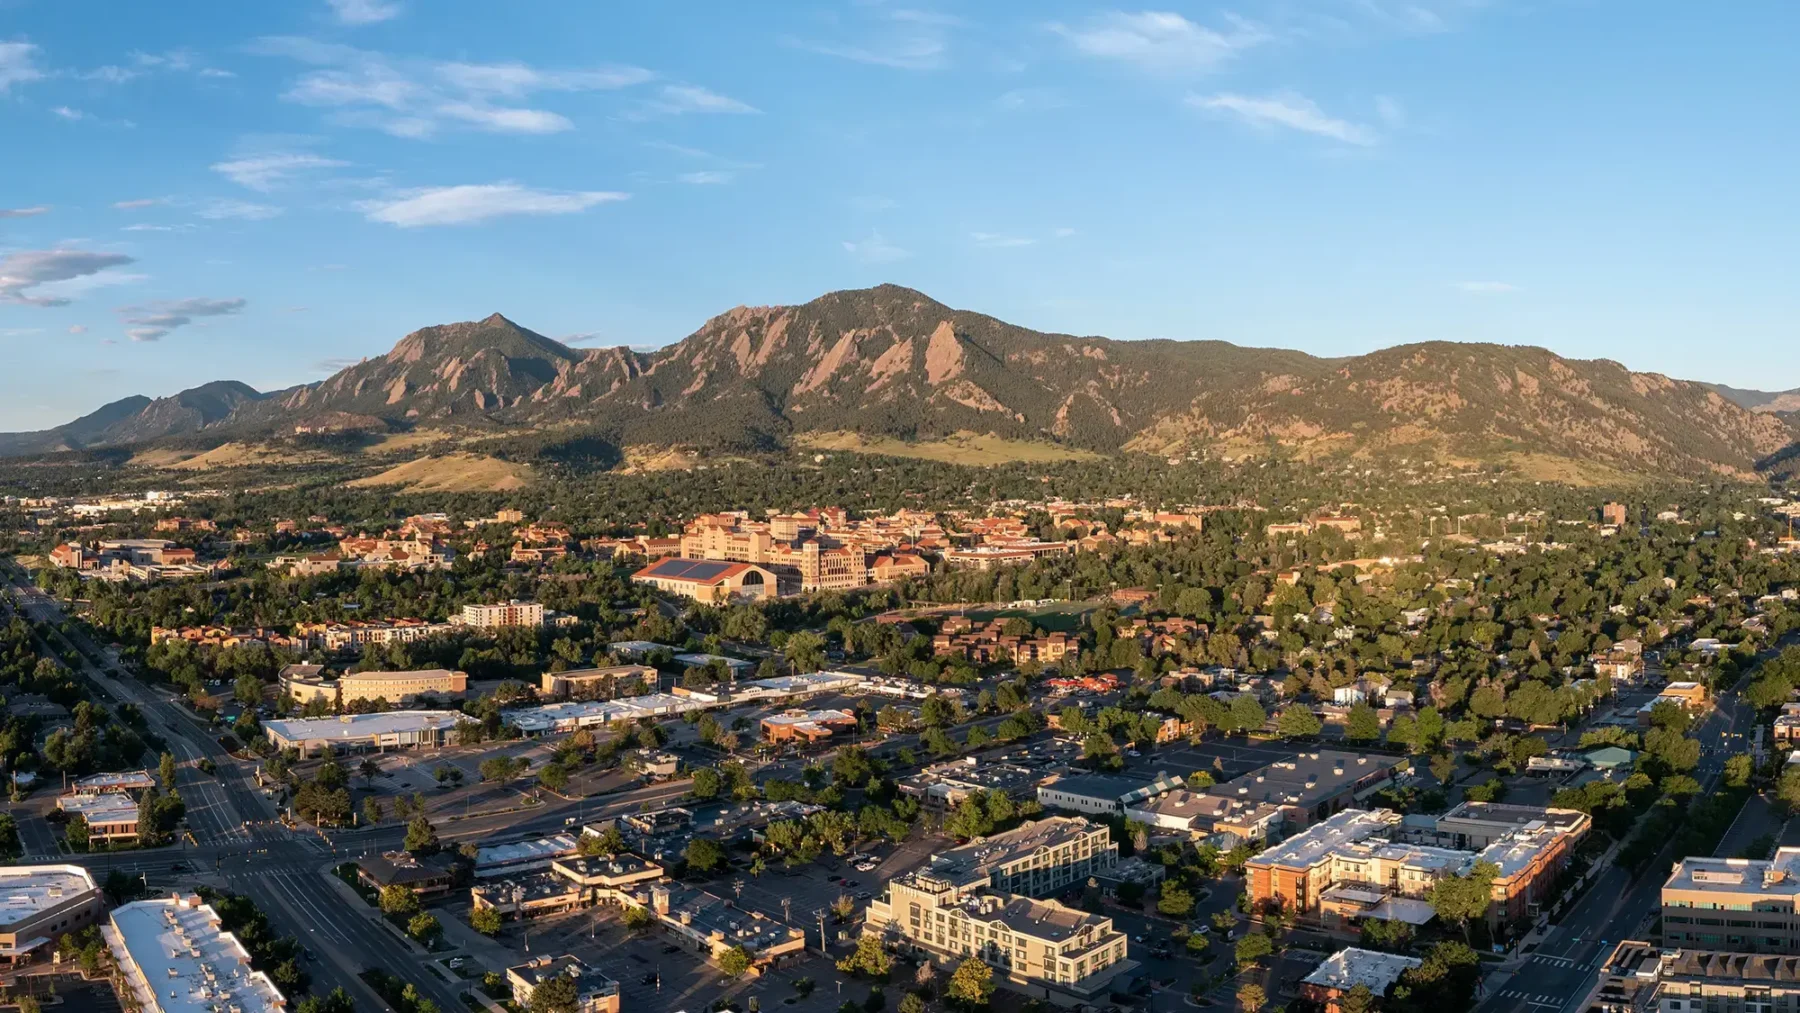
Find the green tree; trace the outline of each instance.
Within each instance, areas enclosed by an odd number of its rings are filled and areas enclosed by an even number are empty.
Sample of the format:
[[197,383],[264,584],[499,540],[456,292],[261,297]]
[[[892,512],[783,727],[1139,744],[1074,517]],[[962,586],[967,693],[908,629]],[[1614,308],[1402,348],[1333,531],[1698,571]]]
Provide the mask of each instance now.
[[498,911],[490,907],[472,907],[468,918],[471,928],[485,936],[494,936],[500,931],[502,924],[502,919]]
[[836,962],[838,969],[847,974],[854,974],[873,979],[884,979],[891,967],[891,962],[878,937],[869,935],[859,937],[854,953]]
[[408,826],[403,845],[406,851],[415,855],[429,855],[437,853],[441,846],[435,828],[423,814],[413,817]]
[[1351,707],[1346,719],[1346,739],[1355,742],[1372,742],[1381,738],[1381,727],[1379,717],[1374,707],[1365,701],[1359,701]]
[[1753,759],[1747,754],[1736,754],[1727,758],[1724,765],[1723,779],[1726,787],[1741,788],[1748,785],[1753,771]]
[[579,1008],[579,988],[575,979],[567,975],[558,975],[542,981],[533,987],[526,1006],[529,1013],[576,1013]]
[[1466,938],[1469,932],[1469,921],[1486,916],[1492,901],[1492,884],[1501,871],[1494,863],[1479,860],[1467,875],[1440,878],[1434,885],[1428,895],[1428,900],[1437,916],[1443,921],[1461,925]]
[[408,934],[413,938],[429,946],[442,934],[442,927],[437,918],[429,913],[421,911],[414,915],[409,921],[407,927]]
[[994,989],[992,968],[980,960],[972,957],[962,961],[950,977],[946,992],[949,998],[965,1005],[977,1007],[986,1005]]
[[1264,989],[1261,985],[1254,982],[1247,982],[1237,988],[1235,995],[1238,1006],[1245,1013],[1258,1013],[1266,1004],[1266,994]]
[[1251,931],[1237,941],[1235,948],[1235,958],[1240,968],[1247,968],[1273,952],[1273,946],[1268,936],[1261,932]]
[[1322,731],[1322,724],[1310,708],[1297,704],[1288,707],[1280,712],[1277,721],[1277,730],[1283,737],[1292,738],[1317,736]]
[[635,932],[646,928],[650,925],[652,920],[650,911],[645,907],[638,905],[626,905],[622,915],[622,922],[629,931]]
[[173,754],[165,751],[160,756],[158,768],[159,776],[164,790],[173,790],[177,785],[177,762]]
[[733,946],[721,954],[718,959],[721,971],[729,977],[738,978],[749,969],[752,963],[752,958],[748,951],[742,946]]
[[71,848],[78,850],[85,850],[89,842],[89,826],[85,817],[77,813],[65,823],[64,834],[65,839]]
[[1165,880],[1162,884],[1157,906],[1159,912],[1174,918],[1184,918],[1191,914],[1195,903],[1193,895],[1178,882],[1174,880]]
[[366,824],[375,825],[381,822],[385,815],[380,804],[378,797],[371,795],[365,797],[362,809],[362,818]]
[[395,883],[381,889],[379,896],[379,906],[384,914],[406,916],[418,912],[420,905],[417,893],[404,885]]
[[689,842],[685,850],[685,857],[689,869],[702,874],[709,874],[723,867],[727,859],[725,849],[714,839],[703,837],[694,837]]
[[925,1002],[917,993],[908,992],[901,999],[897,1007],[898,1013],[927,1013],[927,1007]]
[[1234,698],[1229,710],[1232,723],[1237,729],[1247,732],[1260,731],[1267,719],[1266,713],[1254,696],[1246,693]]

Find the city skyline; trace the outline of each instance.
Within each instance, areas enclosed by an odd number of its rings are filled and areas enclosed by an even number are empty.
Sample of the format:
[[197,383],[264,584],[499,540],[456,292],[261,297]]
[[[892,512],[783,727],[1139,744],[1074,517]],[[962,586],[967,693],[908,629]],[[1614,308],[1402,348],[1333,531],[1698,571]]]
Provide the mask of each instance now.
[[1465,0],[1123,6],[827,4],[751,10],[715,4],[688,11],[493,10],[460,1],[337,0],[222,12],[186,2],[86,19],[44,2],[10,4],[0,31],[0,131],[33,156],[0,165],[0,342],[11,361],[0,431],[50,427],[126,394],[162,395],[222,377],[269,389],[317,380],[425,325],[499,313],[574,345],[662,346],[734,305],[801,302],[830,290],[892,282],[1028,327],[1122,338],[1216,339],[1337,356],[1434,338],[1528,344],[1685,378],[1776,390],[1800,386],[1792,356],[1792,203],[1777,167],[1792,163],[1794,132],[1779,115],[1780,46],[1800,15],[1769,3],[1695,17],[1672,8]]

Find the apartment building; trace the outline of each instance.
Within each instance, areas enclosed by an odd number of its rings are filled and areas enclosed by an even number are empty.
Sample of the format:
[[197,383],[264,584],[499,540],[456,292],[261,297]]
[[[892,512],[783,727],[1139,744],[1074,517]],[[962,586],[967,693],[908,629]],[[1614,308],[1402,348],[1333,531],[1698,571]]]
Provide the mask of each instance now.
[[950,967],[971,956],[980,959],[994,969],[998,984],[1034,997],[1053,998],[1065,1004],[1088,1002],[1109,992],[1112,981],[1137,965],[1127,958],[1127,937],[1113,927],[1112,919],[1026,896],[988,893],[983,886],[967,885],[931,871],[918,871],[889,882],[885,895],[869,904],[863,933]]
[[0,866],[0,961],[16,966],[49,954],[51,940],[90,926],[101,918],[105,909],[103,897],[90,872],[77,865],[35,865],[31,866]]
[[1800,954],[1800,847],[1782,847],[1768,860],[1689,857],[1678,862],[1662,890],[1663,933],[1666,945],[1775,954]]
[[1079,653],[1079,639],[1061,631],[1037,635],[1019,635],[1005,633],[1006,619],[993,619],[978,628],[965,616],[950,616],[945,619],[933,641],[933,653],[940,657],[960,657],[979,665],[1007,662],[1016,663],[1030,660],[1048,664],[1058,663]]
[[278,678],[281,691],[292,697],[297,705],[303,706],[314,701],[322,701],[334,708],[347,707],[352,703],[383,701],[390,706],[403,706],[423,698],[442,699],[458,699],[467,691],[467,673],[441,669],[401,671],[371,671],[348,673],[336,679],[326,678],[320,665],[296,665],[284,666]]
[[1050,541],[1022,540],[1017,542],[993,543],[946,550],[942,555],[943,562],[949,567],[973,569],[985,571],[1004,566],[1022,565],[1042,558],[1075,553],[1078,544],[1070,541]]
[[1111,840],[1109,828],[1079,817],[1052,817],[1023,824],[1012,830],[971,841],[965,845],[931,856],[928,871],[965,889],[984,888],[1001,893],[1038,897],[1049,896],[1111,872],[1119,862],[1117,845]]
[[541,677],[540,695],[554,698],[588,698],[611,695],[611,691],[619,686],[638,681],[647,689],[658,685],[659,673],[654,667],[640,664],[621,665],[543,673]]
[[1571,828],[1538,821],[1506,833],[1476,851],[1407,842],[1401,816],[1390,810],[1347,809],[1335,814],[1255,856],[1246,864],[1246,888],[1254,903],[1275,902],[1289,910],[1330,925],[1345,925],[1367,918],[1421,922],[1432,916],[1425,898],[1438,879],[1466,874],[1478,861],[1498,866],[1489,918],[1497,922],[1530,916],[1549,898],[1549,892],[1588,825],[1585,816]]
[[302,623],[295,626],[294,638],[309,647],[319,647],[328,651],[357,653],[369,645],[379,646],[394,643],[410,643],[441,635],[459,632],[461,628],[458,624],[429,622],[421,619],[400,618],[380,621],[353,621],[342,623]]
[[514,600],[501,604],[472,604],[463,606],[459,615],[460,625],[480,629],[491,629],[505,627],[523,627],[538,628],[543,626],[545,621],[545,608],[539,603]]

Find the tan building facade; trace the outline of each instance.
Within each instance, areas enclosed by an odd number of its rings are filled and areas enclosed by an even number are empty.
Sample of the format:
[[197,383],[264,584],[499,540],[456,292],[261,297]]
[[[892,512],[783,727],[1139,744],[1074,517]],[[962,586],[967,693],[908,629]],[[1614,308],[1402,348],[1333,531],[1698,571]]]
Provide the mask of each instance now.
[[17,964],[48,958],[51,941],[64,934],[81,930],[102,920],[106,904],[92,876],[85,868],[73,865],[0,866],[0,963]]
[[315,666],[289,666],[281,675],[281,689],[301,706],[319,699],[333,707],[347,706],[354,702],[384,700],[391,705],[402,705],[425,697],[454,699],[463,696],[467,687],[467,673],[441,669],[388,672],[372,671],[346,674],[335,680],[324,679]]

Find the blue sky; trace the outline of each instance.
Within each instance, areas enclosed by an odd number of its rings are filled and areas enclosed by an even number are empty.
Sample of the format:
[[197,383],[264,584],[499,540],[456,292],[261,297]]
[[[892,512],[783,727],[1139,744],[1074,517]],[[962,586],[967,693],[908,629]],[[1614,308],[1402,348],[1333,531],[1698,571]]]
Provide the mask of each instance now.
[[51,426],[127,393],[161,394],[226,377],[268,389],[318,379],[424,325],[502,312],[536,331],[582,344],[664,345],[733,305],[800,302],[830,290],[893,281],[1029,327],[1126,338],[1211,338],[1339,356],[1429,338],[1529,343],[1679,376],[1773,389],[1800,387],[1796,82],[1791,51],[1800,5],[1774,0],[1698,6],[1672,0],[1244,0],[1231,6],[1152,0],[1149,7],[1042,2],[645,3],[338,0],[238,3],[0,0],[0,362],[0,430]]

